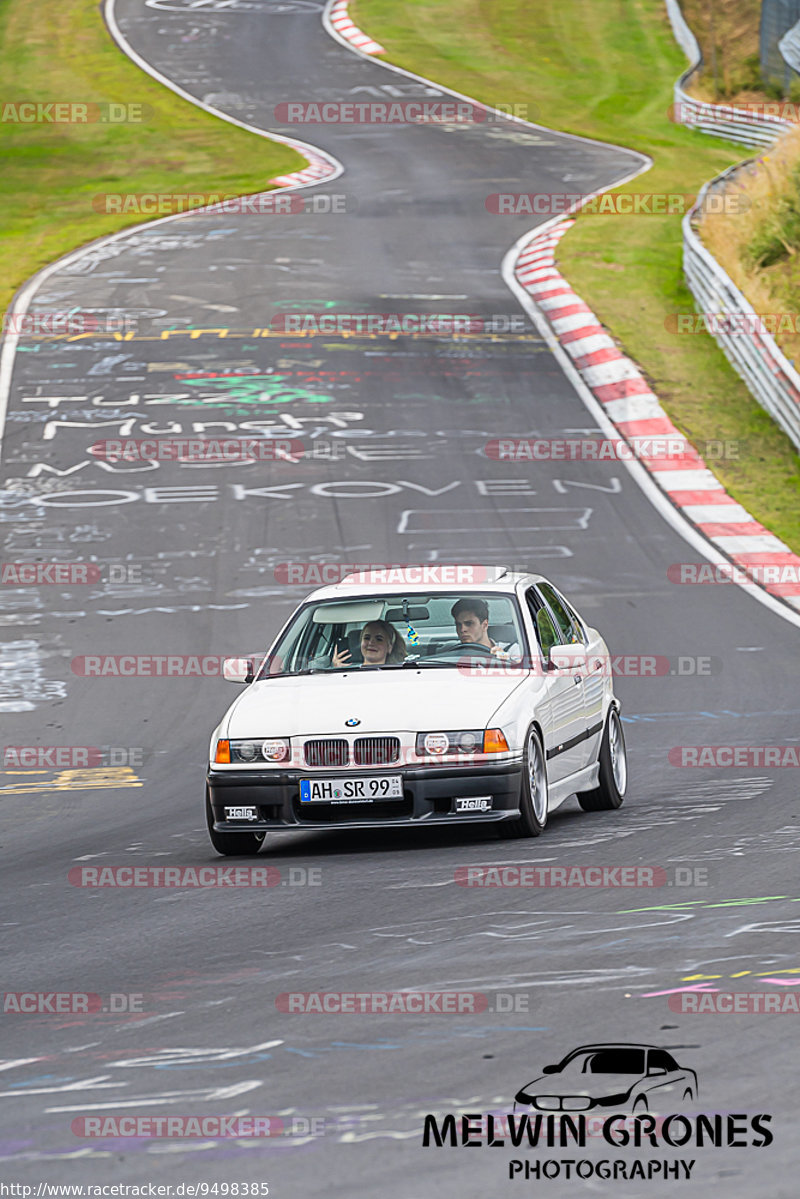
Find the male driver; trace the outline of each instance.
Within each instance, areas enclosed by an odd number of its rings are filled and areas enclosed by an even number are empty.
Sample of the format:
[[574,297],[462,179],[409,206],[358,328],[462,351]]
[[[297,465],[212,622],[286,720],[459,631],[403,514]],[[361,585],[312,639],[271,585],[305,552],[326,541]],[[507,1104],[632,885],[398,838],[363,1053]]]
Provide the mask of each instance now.
[[460,598],[451,609],[451,614],[454,620],[458,637],[462,644],[479,644],[490,650],[493,655],[504,659],[521,656],[518,643],[504,649],[490,637],[488,631],[489,614],[487,602],[478,596]]

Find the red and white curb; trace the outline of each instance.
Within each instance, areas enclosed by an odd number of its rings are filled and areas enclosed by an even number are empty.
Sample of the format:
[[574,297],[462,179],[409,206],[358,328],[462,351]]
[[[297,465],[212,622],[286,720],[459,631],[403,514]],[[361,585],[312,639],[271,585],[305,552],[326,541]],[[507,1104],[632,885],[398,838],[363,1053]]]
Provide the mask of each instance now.
[[634,362],[623,354],[592,311],[573,290],[555,266],[555,250],[561,238],[575,222],[568,218],[525,241],[514,263],[514,277],[545,316],[559,344],[590,391],[601,404],[605,413],[624,440],[654,437],[681,440],[686,452],[668,459],[636,455],[638,460],[683,516],[724,555],[740,568],[773,566],[786,568],[782,573],[795,581],[760,584],[764,590],[800,611],[800,558],[736,502],[727,492],[696,450],[672,423]]
[[357,28],[349,16],[348,11],[348,0],[336,0],[327,12],[329,23],[339,36],[366,54],[380,54],[385,53],[384,47]]
[[[329,182],[340,176],[344,170],[343,165],[329,153],[305,142],[278,134],[240,120],[210,105],[192,95],[154,67],[134,50],[122,32],[116,19],[116,0],[104,0],[103,14],[111,36],[122,52],[151,77],[190,103],[218,118],[263,138],[288,146],[307,159],[309,165],[296,171],[273,178],[267,181],[277,187],[304,187],[325,181]],[[189,213],[173,214],[181,218]],[[204,209],[193,209],[196,214]],[[151,225],[157,222],[147,222]]]
[[341,168],[337,169],[338,164],[329,158],[317,152],[306,143],[297,143],[285,138],[283,142],[308,159],[309,165],[297,171],[272,178],[268,181],[277,187],[292,187],[306,185],[338,177],[341,172]]

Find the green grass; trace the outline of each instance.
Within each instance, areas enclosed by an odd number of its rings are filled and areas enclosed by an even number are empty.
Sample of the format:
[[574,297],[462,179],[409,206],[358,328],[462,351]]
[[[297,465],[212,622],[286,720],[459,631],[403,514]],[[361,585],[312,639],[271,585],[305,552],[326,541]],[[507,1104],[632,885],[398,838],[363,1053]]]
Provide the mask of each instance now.
[[[669,123],[673,83],[687,63],[673,39],[661,0],[409,0],[358,0],[349,7],[357,25],[387,48],[386,59],[487,103],[502,106],[524,103],[528,118],[552,127],[636,148],[654,158],[654,167],[621,189],[628,192],[696,193],[703,182],[746,155],[746,151]],[[800,552],[800,459],[787,438],[757,404],[710,337],[704,334],[681,336],[667,331],[668,317],[695,309],[682,277],[680,216],[585,215],[559,244],[559,264],[572,284],[644,371],[674,422],[700,450],[708,440],[738,441],[740,458],[710,464],[731,494],[796,551]]]
[[0,311],[5,311],[15,290],[37,269],[79,245],[143,220],[142,215],[100,215],[92,208],[92,197],[103,192],[147,193],[219,192],[243,194],[267,189],[269,178],[301,167],[305,160],[293,151],[207,115],[150,78],[123,55],[106,30],[99,6],[90,0],[42,0],[33,8],[28,0],[4,0],[0,12],[0,76],[3,80],[3,105],[22,101],[142,104],[145,119],[141,123],[25,124],[0,121],[0,202],[3,212],[0,240]]

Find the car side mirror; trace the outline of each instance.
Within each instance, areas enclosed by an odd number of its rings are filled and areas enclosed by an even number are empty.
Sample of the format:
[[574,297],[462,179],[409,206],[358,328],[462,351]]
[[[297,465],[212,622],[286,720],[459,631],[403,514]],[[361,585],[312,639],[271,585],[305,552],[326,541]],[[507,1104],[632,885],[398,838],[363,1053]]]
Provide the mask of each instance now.
[[648,1069],[648,1076],[657,1076],[666,1075],[668,1072],[666,1068],[662,1067],[652,1067]]
[[254,677],[254,663],[252,657],[232,657],[223,659],[223,676],[226,681],[248,684],[252,682]]
[[579,643],[567,645],[553,645],[548,652],[548,660],[552,669],[571,671],[587,670],[587,658],[586,647]]
[[558,1065],[549,1065],[544,1067],[542,1072],[544,1075],[558,1073],[559,1069]]

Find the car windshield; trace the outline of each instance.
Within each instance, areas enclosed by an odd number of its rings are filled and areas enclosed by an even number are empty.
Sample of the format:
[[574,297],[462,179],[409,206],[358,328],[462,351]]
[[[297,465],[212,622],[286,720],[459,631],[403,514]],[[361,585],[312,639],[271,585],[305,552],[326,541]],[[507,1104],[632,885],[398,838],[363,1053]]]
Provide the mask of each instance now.
[[626,1074],[642,1076],[645,1072],[645,1050],[632,1048],[612,1048],[588,1052],[568,1063],[582,1073],[603,1074]]
[[401,669],[407,667],[438,669],[483,668],[492,673],[500,666],[522,665],[527,650],[516,600],[511,596],[452,592],[433,596],[396,594],[349,599],[334,599],[306,605],[297,614],[261,668],[258,678],[359,669]]

